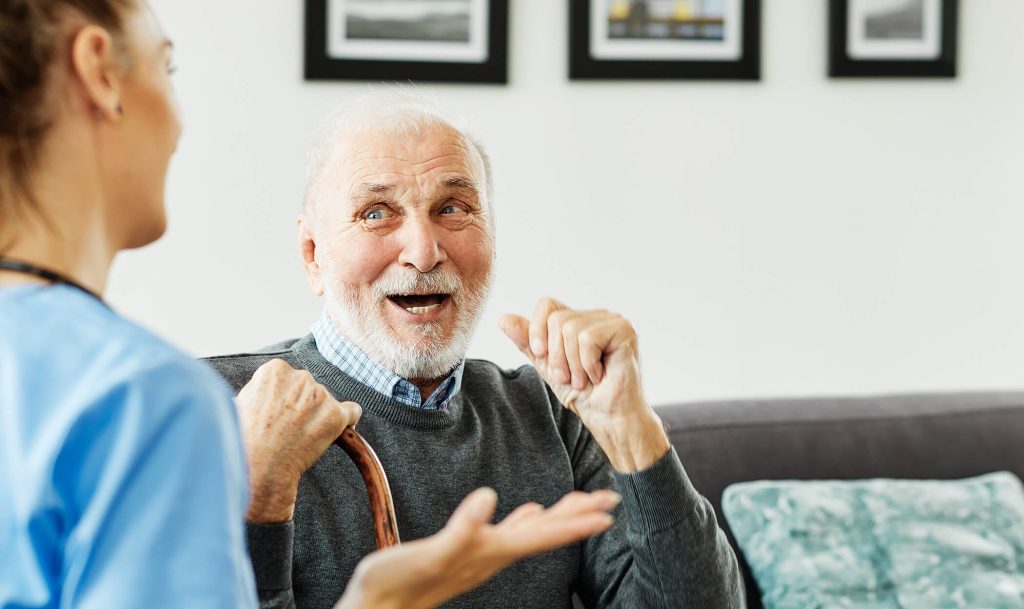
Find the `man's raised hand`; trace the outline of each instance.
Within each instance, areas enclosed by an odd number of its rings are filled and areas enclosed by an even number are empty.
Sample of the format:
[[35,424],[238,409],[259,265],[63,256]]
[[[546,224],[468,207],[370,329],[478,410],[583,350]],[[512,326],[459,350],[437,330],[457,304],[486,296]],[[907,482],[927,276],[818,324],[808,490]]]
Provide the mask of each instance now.
[[641,382],[637,334],[632,324],[621,316],[604,310],[576,311],[550,297],[539,302],[530,321],[519,315],[504,315],[500,321],[501,328],[538,371],[564,405],[576,413],[604,450],[612,464],[619,471],[635,471],[645,468],[666,453],[670,446],[659,419],[645,400]]

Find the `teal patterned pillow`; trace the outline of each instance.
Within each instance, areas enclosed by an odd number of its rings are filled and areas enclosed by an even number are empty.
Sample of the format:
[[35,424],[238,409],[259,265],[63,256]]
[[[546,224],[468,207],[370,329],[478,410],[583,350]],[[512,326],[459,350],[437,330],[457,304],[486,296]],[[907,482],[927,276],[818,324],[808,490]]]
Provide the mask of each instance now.
[[723,494],[723,512],[760,587],[765,609],[1024,609],[1024,493],[1020,480],[1007,471],[952,481],[878,479],[857,481],[760,481],[731,485]]

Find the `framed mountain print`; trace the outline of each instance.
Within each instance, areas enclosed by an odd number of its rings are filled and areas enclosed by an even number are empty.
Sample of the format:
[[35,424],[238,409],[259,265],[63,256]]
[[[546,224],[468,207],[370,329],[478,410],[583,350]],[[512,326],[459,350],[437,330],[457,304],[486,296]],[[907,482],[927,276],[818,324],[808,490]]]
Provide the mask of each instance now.
[[956,77],[958,0],[829,0],[829,75],[833,77]]

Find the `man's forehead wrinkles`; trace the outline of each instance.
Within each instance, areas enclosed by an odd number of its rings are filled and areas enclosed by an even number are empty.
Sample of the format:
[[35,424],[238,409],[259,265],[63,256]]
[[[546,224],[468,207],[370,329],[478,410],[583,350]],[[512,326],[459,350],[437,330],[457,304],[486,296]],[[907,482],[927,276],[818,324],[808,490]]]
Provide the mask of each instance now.
[[413,164],[404,164],[398,167],[380,167],[371,162],[355,164],[350,173],[350,181],[354,184],[360,182],[388,183],[392,181],[388,176],[398,177],[404,179],[408,178],[417,179],[441,173],[464,174],[469,175],[473,174],[470,166],[462,160],[455,162],[443,162],[427,168],[420,168],[426,164],[432,164],[442,158],[438,157],[432,160]]
[[360,171],[353,171],[350,182],[354,185],[359,186],[378,185],[385,184],[394,186],[395,178],[402,179],[412,179],[417,180],[427,177],[431,177],[439,173],[471,180],[472,174],[466,166],[444,166],[433,168],[425,172],[411,172],[396,170],[382,171],[370,168]]
[[464,163],[465,160],[462,154],[446,153],[436,155],[424,160],[416,160],[399,156],[374,154],[369,152],[366,152],[361,154],[350,157],[354,163],[378,161],[396,161],[403,164],[416,165],[421,165],[428,164],[440,161],[449,157],[454,157],[458,163]]
[[409,197],[430,197],[455,190],[473,191],[482,195],[481,182],[484,178],[475,150],[468,139],[459,134],[408,136],[406,140],[372,133],[364,137],[358,136],[345,142],[338,152],[336,165],[344,195],[351,205],[359,206],[372,199],[381,198],[404,200]]
[[[361,196],[381,194],[391,194],[404,191],[411,186],[418,189],[427,187],[434,191],[440,188],[464,188],[478,190],[477,184],[470,171],[464,168],[439,167],[424,173],[418,173],[366,171],[353,174],[348,190],[350,198],[357,198]],[[439,183],[433,187],[429,187],[421,181],[438,172],[442,172],[442,176],[438,178]]]

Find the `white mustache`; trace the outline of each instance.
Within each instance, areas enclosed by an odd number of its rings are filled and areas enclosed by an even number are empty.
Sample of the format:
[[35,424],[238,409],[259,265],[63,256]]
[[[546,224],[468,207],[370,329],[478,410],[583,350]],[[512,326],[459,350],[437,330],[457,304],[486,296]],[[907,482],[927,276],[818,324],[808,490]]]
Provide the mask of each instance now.
[[379,279],[373,284],[372,289],[377,299],[382,299],[391,295],[402,294],[425,293],[455,295],[461,293],[464,286],[462,280],[457,274],[446,271],[433,271],[426,273],[412,272],[390,275]]

